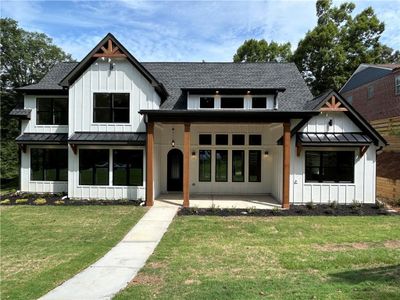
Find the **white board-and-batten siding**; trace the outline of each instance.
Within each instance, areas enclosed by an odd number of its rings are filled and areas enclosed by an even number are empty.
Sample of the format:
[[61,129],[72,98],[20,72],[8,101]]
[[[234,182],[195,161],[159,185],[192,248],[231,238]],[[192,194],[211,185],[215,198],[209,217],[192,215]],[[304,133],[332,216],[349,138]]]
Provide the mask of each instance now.
[[[349,204],[354,202],[367,203],[375,203],[376,153],[376,146],[371,144],[366,153],[361,158],[359,147],[317,147],[303,147],[299,156],[297,156],[296,142],[294,137],[291,143],[291,164],[290,187],[290,202],[296,204],[302,204],[311,202],[316,203],[329,203],[334,201],[338,203]],[[354,183],[344,183],[306,182],[305,177],[305,151],[354,151],[355,155],[354,178]],[[355,132],[362,132],[344,112],[327,112],[312,118],[299,132],[332,132],[336,133]],[[329,120],[332,120],[332,126],[329,126]]]
[[[142,115],[138,114],[141,109],[158,109],[160,104],[160,99],[158,95],[147,79],[129,62],[125,59],[113,59],[113,69],[110,71],[110,64],[106,61],[98,59],[76,80],[69,90],[69,133],[84,131],[91,132],[143,132],[146,130]],[[93,94],[98,92],[111,93],[130,93],[130,118],[129,123],[94,123],[93,118]]]

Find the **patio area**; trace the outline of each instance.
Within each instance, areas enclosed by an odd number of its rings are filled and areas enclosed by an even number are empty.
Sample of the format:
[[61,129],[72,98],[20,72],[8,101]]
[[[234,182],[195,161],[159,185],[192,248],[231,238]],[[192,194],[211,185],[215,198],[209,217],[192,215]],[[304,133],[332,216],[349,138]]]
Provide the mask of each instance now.
[[[211,194],[191,194],[189,202],[190,207],[207,208],[215,207],[220,208],[255,209],[268,209],[281,208],[281,203],[280,203],[270,195],[251,194],[247,195],[233,195]],[[154,201],[154,206],[182,206],[183,202],[183,198],[182,193],[162,193]]]

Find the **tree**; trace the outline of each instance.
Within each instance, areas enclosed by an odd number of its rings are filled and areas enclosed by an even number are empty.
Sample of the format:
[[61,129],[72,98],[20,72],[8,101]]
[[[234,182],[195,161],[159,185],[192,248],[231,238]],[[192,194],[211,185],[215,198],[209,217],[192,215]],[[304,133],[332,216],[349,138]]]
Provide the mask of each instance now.
[[316,4],[316,9],[318,20],[316,27],[307,33],[305,37],[299,42],[298,47],[294,53],[293,60],[302,72],[304,77],[314,93],[318,94],[330,88],[334,88],[339,89],[346,81],[361,63],[368,63],[372,64],[385,63],[394,63],[399,61],[399,51],[394,52],[393,50],[379,41],[382,33],[385,27],[383,21],[381,23],[370,6],[352,18],[352,13],[355,7],[355,3],[344,3],[337,7],[332,7],[332,0],[318,0]]
[[265,39],[258,40],[254,39],[250,39],[245,41],[237,50],[237,51],[233,58],[233,62],[285,62],[289,61],[292,55],[291,48],[291,44],[289,43],[278,44],[277,42],[271,41],[268,45],[268,43]]
[[64,61],[72,61],[71,55],[67,54],[60,48],[53,44],[52,39],[42,33],[24,31],[15,20],[8,18],[0,18],[0,55],[1,59],[0,66],[0,86],[1,108],[1,134],[2,142],[1,147],[1,177],[8,176],[5,174],[15,174],[16,170],[11,166],[13,161],[17,161],[16,155],[17,151],[10,151],[9,147],[15,147],[15,144],[10,142],[15,138],[19,130],[17,121],[9,117],[9,112],[15,107],[20,96],[15,92],[15,88],[35,83],[39,81],[56,63]]

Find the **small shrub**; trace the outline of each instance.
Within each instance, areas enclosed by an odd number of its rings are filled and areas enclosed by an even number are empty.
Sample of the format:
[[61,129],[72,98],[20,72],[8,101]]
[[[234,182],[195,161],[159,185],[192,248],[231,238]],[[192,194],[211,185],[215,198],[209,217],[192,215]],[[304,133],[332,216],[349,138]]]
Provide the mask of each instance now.
[[57,200],[53,202],[55,203],[53,204],[58,205],[63,205],[66,203],[62,200]]
[[0,204],[3,205],[10,205],[11,203],[12,202],[8,199],[3,199],[5,200],[0,201]]
[[329,206],[333,209],[336,209],[338,207],[338,203],[335,201],[331,201],[333,202],[330,202]]
[[47,200],[43,198],[38,198],[32,202],[36,205],[43,205],[47,203]]
[[306,204],[307,209],[311,210],[315,208],[315,206],[313,202],[311,201]]
[[355,210],[357,210],[361,208],[362,207],[362,203],[357,201],[358,200],[353,200],[352,205],[351,203],[351,208]]
[[272,210],[272,214],[275,215],[280,215],[281,213],[281,209],[278,207],[274,207]]
[[28,199],[24,198],[20,198],[22,199],[18,199],[14,202],[17,204],[27,204],[28,203]]

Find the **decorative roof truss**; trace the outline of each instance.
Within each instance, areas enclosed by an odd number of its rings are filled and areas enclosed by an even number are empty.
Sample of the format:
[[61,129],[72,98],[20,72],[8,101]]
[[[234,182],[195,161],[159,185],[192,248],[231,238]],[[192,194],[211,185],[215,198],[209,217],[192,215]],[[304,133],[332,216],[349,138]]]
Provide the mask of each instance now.
[[99,51],[94,54],[93,57],[97,57],[114,58],[122,58],[127,57],[125,56],[127,55],[122,52],[121,51],[118,46],[117,46],[113,43],[112,39],[108,39],[108,40],[104,45],[100,47]]
[[348,111],[342,104],[333,94],[330,99],[320,108],[320,111],[341,111],[343,112]]

